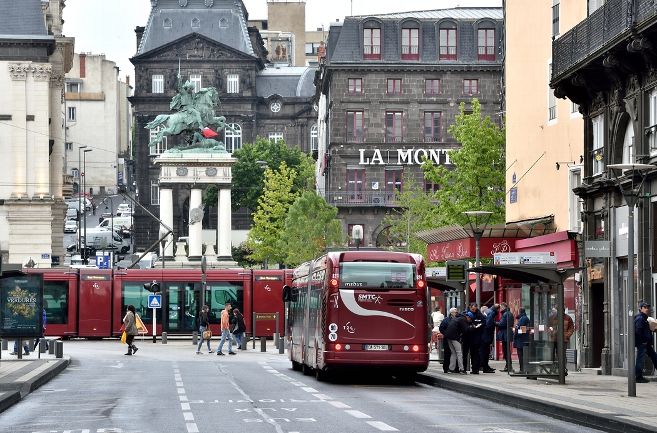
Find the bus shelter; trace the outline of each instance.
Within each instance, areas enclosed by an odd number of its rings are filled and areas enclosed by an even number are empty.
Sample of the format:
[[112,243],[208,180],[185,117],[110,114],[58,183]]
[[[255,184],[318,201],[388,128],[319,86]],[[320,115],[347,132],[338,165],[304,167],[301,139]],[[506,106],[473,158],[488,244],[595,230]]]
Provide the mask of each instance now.
[[[516,327],[517,319],[513,324],[508,322],[507,335],[512,335],[522,341],[524,364],[519,372],[512,375],[536,379],[540,377],[545,378],[557,379],[560,384],[565,384],[566,369],[564,335],[564,280],[578,271],[578,268],[557,269],[555,265],[513,265],[506,264],[502,265],[485,265],[469,268],[467,271],[491,274],[528,284],[530,288],[529,292],[528,303],[523,305],[508,305],[515,319],[518,314],[520,308],[525,308],[529,321],[528,326]],[[508,353],[513,353],[513,342],[510,338],[507,343],[510,347]]]

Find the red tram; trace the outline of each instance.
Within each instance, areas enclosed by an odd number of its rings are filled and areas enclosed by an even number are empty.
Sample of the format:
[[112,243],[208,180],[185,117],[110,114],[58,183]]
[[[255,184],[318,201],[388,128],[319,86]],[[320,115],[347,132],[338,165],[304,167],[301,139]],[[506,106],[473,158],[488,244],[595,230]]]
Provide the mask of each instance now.
[[307,374],[314,372],[319,381],[332,370],[344,367],[367,367],[388,368],[397,376],[410,377],[428,367],[429,295],[425,277],[425,265],[421,255],[382,251],[345,251],[329,253],[313,261],[302,264],[294,272],[292,286],[284,288],[285,297],[289,304],[287,337],[290,344],[289,354],[294,370],[302,370]]
[[[170,335],[188,335],[197,330],[196,317],[201,306],[206,303],[210,308],[210,321],[213,332],[220,333],[220,313],[227,301],[243,312],[249,335],[252,329],[252,313],[279,313],[279,317],[283,317],[282,287],[291,280],[292,270],[209,269],[206,274],[206,300],[201,302],[201,269],[139,269],[105,270],[82,268],[72,269],[31,269],[26,272],[42,274],[44,279],[44,305],[47,317],[46,335],[67,337],[98,338],[119,336],[126,305],[133,304],[151,333],[154,310],[148,307],[148,296],[152,293],[144,288],[144,284],[156,281],[161,285],[162,307],[155,310],[157,335],[166,332]],[[275,331],[275,320],[257,320],[256,325],[256,336],[272,336]],[[278,333],[282,333],[284,328],[283,320],[280,320]]]

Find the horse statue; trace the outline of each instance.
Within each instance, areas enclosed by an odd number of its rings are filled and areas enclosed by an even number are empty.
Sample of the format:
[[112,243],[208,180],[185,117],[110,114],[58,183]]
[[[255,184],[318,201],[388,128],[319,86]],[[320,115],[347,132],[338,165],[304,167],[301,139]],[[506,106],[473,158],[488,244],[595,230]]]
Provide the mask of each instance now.
[[151,130],[159,128],[157,136],[148,144],[152,146],[158,144],[165,136],[178,135],[185,133],[187,137],[186,142],[191,144],[199,141],[194,135],[205,127],[214,126],[217,131],[226,128],[233,129],[225,124],[226,119],[222,116],[215,116],[215,108],[219,102],[218,93],[215,87],[203,88],[194,94],[193,86],[188,80],[179,90],[178,94],[173,98],[170,104],[170,108],[178,111],[172,114],[160,114],[152,121],[147,124],[146,128]]
[[166,152],[171,153],[178,153],[190,151],[202,152],[227,153],[225,146],[222,142],[209,138],[204,137],[200,132],[194,132],[191,140],[187,146],[170,149]]

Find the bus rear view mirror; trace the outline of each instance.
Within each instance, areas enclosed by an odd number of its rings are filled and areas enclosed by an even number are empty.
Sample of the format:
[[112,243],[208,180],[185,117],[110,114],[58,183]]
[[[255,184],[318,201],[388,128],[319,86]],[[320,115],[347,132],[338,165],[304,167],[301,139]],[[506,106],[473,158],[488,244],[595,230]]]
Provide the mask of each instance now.
[[292,290],[290,286],[286,285],[284,285],[282,294],[283,302],[290,302],[291,300],[292,294]]

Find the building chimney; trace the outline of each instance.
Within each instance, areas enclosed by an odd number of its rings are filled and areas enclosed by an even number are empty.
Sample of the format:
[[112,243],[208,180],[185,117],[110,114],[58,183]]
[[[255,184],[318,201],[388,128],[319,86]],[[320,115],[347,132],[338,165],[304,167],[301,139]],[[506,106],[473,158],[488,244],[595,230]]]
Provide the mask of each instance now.
[[79,57],[79,73],[80,77],[78,78],[85,78],[86,76],[86,54],[80,52]]
[[135,29],[136,37],[136,41],[137,49],[138,51],[143,35],[144,30],[145,32],[145,27],[143,26],[137,26]]

